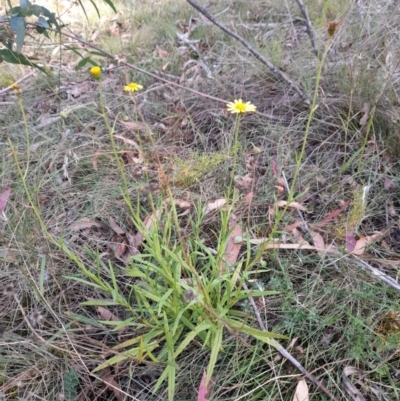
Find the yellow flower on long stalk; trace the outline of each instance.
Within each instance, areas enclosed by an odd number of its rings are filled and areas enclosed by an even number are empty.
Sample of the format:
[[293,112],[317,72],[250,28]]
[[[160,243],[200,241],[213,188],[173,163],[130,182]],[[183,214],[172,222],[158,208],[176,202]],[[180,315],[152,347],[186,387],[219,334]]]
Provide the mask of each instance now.
[[102,71],[101,72],[101,67],[97,66],[95,66],[90,69],[90,73],[93,78],[97,80],[100,80]]
[[230,102],[227,104],[227,108],[228,112],[235,114],[235,113],[242,114],[248,112],[255,112],[257,107],[250,102],[243,102],[242,99],[238,99],[240,100],[234,100],[234,102]]
[[133,82],[123,87],[124,91],[129,92],[135,92],[139,90],[143,89],[143,86],[137,83]]

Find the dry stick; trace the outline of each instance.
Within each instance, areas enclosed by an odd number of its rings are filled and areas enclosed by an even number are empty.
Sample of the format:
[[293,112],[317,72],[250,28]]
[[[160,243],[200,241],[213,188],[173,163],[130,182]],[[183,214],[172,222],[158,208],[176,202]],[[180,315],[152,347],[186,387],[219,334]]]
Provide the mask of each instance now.
[[25,80],[31,76],[35,74],[35,72],[33,71],[29,73],[28,74],[21,78],[11,85],[4,89],[0,90],[0,95],[5,93],[11,90],[13,90],[13,85],[18,84]]
[[[332,401],[339,401],[336,397],[330,393],[328,389],[321,383],[310,373],[282,346],[279,342],[271,338],[270,340],[271,342],[270,344],[285,358],[289,361],[306,377],[319,389],[329,397]],[[259,325],[262,331],[267,331],[265,326],[263,322],[259,311],[254,299],[250,295],[249,300],[253,308]],[[243,282],[243,288],[248,289],[247,285]]]
[[282,79],[292,87],[299,95],[307,105],[310,105],[311,103],[307,95],[301,90],[299,86],[294,83],[288,76],[277,67],[265,58],[258,52],[246,41],[240,36],[227,28],[215,19],[204,7],[199,4],[194,0],[187,0],[188,3],[196,9],[209,20],[215,25],[228,34],[237,40],[252,53],[252,55],[260,61],[269,68],[272,73]]
[[315,35],[314,31],[312,27],[311,21],[308,14],[307,8],[303,2],[303,0],[296,0],[297,3],[305,20],[308,35],[310,39],[314,54],[319,58],[320,58],[320,56],[316,42]]
[[377,269],[371,266],[363,260],[354,255],[352,261],[353,263],[362,268],[370,272],[379,279],[392,288],[398,291],[400,291],[400,285],[396,280]]

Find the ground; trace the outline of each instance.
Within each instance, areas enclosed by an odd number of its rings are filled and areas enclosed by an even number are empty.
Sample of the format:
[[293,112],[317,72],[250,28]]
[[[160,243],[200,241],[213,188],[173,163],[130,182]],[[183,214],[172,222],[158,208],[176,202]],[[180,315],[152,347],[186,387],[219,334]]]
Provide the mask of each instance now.
[[[60,15],[70,36],[45,38],[33,32],[25,38],[23,53],[40,61],[48,74],[19,65],[0,63],[0,287],[0,400],[330,400],[391,400],[400,399],[399,215],[400,211],[399,144],[399,73],[400,7],[396,1],[304,1],[316,40],[314,50],[299,1],[226,1],[201,3],[219,22],[243,38],[255,51],[280,71],[275,73],[240,43],[184,1],[115,1],[116,15],[107,3],[95,0],[101,18],[91,3],[50,2],[45,6]],[[226,104],[240,99],[257,107],[255,111],[232,115]],[[89,73],[93,64],[103,67],[99,81]],[[123,90],[131,82],[143,86],[136,91]],[[100,50],[119,57],[121,63],[101,55]],[[18,89],[8,87],[23,77]],[[72,39],[72,31],[88,43]],[[281,78],[284,72],[294,85]]]

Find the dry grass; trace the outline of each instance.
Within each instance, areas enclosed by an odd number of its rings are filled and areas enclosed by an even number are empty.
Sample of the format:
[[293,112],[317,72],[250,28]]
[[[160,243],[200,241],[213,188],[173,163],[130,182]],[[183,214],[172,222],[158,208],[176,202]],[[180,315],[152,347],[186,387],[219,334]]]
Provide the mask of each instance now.
[[[234,166],[229,151],[234,133],[234,120],[220,104],[122,67],[103,76],[103,92],[108,116],[118,134],[139,144],[145,162],[135,163],[138,152],[118,139],[116,145],[128,184],[126,189],[101,112],[97,82],[87,79],[87,68],[75,71],[79,58],[64,48],[60,53],[45,45],[39,50],[53,70],[54,76],[27,80],[22,86],[31,152],[26,182],[43,219],[42,227],[27,199],[7,138],[12,142],[22,168],[26,167],[28,153],[23,117],[14,93],[2,94],[0,186],[12,190],[0,227],[1,287],[0,328],[3,334],[0,355],[0,399],[124,400],[110,385],[110,380],[132,400],[167,400],[166,383],[153,395],[151,391],[165,367],[150,360],[128,360],[94,375],[91,371],[115,354],[114,346],[136,335],[133,326],[119,333],[104,321],[131,317],[121,305],[106,307],[112,317],[107,319],[104,310],[81,304],[91,299],[111,299],[107,292],[89,285],[74,261],[48,237],[60,238],[88,269],[107,282],[113,282],[108,265],[113,265],[120,294],[129,299],[137,282],[128,274],[133,265],[116,258],[122,240],[110,226],[110,216],[126,232],[135,232],[134,219],[126,201],[127,193],[138,217],[143,219],[163,203],[167,187],[175,198],[192,202],[191,214],[179,217],[180,230],[159,229],[171,243],[182,235],[193,253],[198,252],[197,267],[201,270],[208,263],[202,247],[219,250],[222,225],[218,212],[197,223],[194,206],[200,209],[210,201],[224,197],[234,168],[237,182],[249,172],[249,160],[256,160],[253,173],[257,177],[250,206],[243,201],[246,190],[237,185],[239,200],[232,210],[252,239],[272,235],[292,242],[293,235],[282,230],[299,219],[297,212],[287,211],[274,232],[274,201],[288,197],[276,191],[277,178],[285,176],[291,186],[297,163],[302,167],[293,188],[296,200],[311,212],[302,214],[309,224],[316,223],[351,199],[351,205],[320,231],[326,244],[333,244],[343,253],[338,256],[321,255],[312,251],[285,250],[257,252],[257,246],[242,246],[240,260],[256,260],[249,278],[279,293],[257,304],[268,330],[286,335],[293,341],[283,342],[290,352],[340,400],[350,399],[342,385],[342,371],[348,365],[364,370],[366,383],[379,385],[389,399],[398,399],[400,326],[398,293],[362,269],[345,250],[347,232],[362,236],[386,229],[384,238],[372,244],[360,258],[398,281],[400,185],[399,177],[398,62],[400,8],[395,1],[363,2],[331,1],[306,3],[321,47],[327,42],[325,23],[341,20],[322,71],[318,107],[310,126],[303,160],[298,161],[310,111],[289,89],[231,38],[209,24],[183,1],[120,3],[117,17],[102,7],[100,21],[91,5],[85,3],[89,24],[76,4],[63,17],[79,34],[140,67],[197,90],[229,101],[237,97],[252,101],[260,113],[274,115],[273,120],[256,113],[241,119],[238,164]],[[212,4],[209,9],[312,95],[318,64],[295,2],[254,1],[250,2],[225,1]],[[246,337],[243,341],[226,332],[214,373],[213,400],[291,400],[299,377],[298,372],[271,347]],[[178,357],[175,400],[194,400],[211,352],[198,342],[193,343]],[[197,20],[189,39],[202,41],[191,46],[179,42],[175,32],[188,29],[191,17]],[[21,76],[25,70],[1,64],[0,81]],[[132,79],[146,87],[132,99],[121,88]],[[64,110],[84,104],[89,106],[72,111],[67,119],[39,127]],[[251,307],[244,302],[236,307],[247,318],[254,319]],[[325,396],[310,385],[310,399],[325,400]],[[26,51],[33,51],[36,43],[27,41]],[[366,185],[370,189],[364,201],[361,196]],[[55,2],[62,12],[70,6]]]

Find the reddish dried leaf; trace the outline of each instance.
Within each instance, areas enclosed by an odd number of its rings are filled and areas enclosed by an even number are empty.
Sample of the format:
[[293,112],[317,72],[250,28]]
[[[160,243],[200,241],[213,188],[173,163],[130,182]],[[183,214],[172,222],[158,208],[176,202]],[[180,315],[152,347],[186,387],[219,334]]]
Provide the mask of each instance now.
[[283,227],[283,230],[290,233],[291,232],[298,227],[304,224],[304,222],[302,221],[298,221],[294,223],[285,227],[284,229]]
[[362,255],[365,251],[366,250],[366,246],[374,242],[375,241],[383,235],[384,234],[380,232],[369,236],[362,236],[358,239],[352,252],[351,253],[358,256]]
[[351,233],[346,233],[345,240],[346,240],[346,244],[345,248],[347,252],[351,252],[355,249],[357,241],[354,234],[354,233],[349,232]]
[[208,396],[209,396],[208,392],[209,393],[207,386],[206,379],[206,371],[204,371],[203,374],[201,382],[199,388],[197,401],[209,401]]
[[125,231],[121,228],[118,226],[113,217],[111,217],[110,216],[109,221],[110,226],[116,234],[120,235],[124,235],[125,233]]
[[118,259],[125,262],[124,258],[123,260],[123,255],[125,254],[127,246],[125,242],[121,241],[115,248],[114,252],[114,256]]
[[244,204],[249,205],[250,205],[254,196],[254,192],[250,192],[246,194],[244,198]]
[[385,190],[393,190],[396,186],[394,182],[388,178],[386,177],[384,181],[384,186]]
[[6,207],[7,203],[11,190],[7,188],[0,196],[0,214],[4,214],[3,213]]
[[271,161],[273,172],[273,176],[276,177],[278,172],[277,165],[276,161],[273,159],[271,159]]
[[325,216],[325,218],[320,222],[316,224],[314,225],[318,227],[322,227],[325,225],[334,218],[336,217],[346,209],[349,204],[350,204],[351,200],[348,200],[343,204],[341,208],[334,211]]

